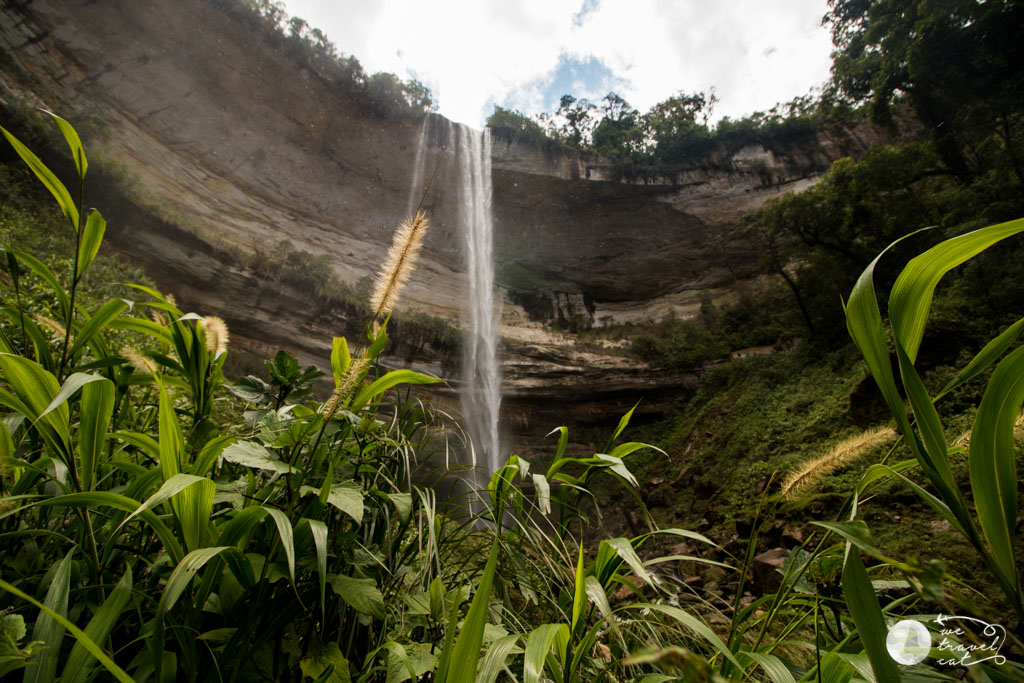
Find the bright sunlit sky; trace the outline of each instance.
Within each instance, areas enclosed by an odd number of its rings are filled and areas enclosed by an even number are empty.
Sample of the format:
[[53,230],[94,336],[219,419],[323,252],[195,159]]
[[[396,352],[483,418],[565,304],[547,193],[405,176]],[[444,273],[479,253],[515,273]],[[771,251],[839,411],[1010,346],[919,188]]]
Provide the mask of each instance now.
[[390,71],[404,78],[416,78],[430,88],[440,113],[455,121],[481,126],[496,104],[531,115],[556,111],[560,97],[567,93],[596,102],[613,90],[642,112],[677,92],[714,89],[719,99],[713,118],[738,118],[805,94],[828,79],[831,45],[828,31],[820,22],[827,9],[826,0],[435,0],[285,0],[287,12],[324,31],[342,53],[356,55],[367,72]]

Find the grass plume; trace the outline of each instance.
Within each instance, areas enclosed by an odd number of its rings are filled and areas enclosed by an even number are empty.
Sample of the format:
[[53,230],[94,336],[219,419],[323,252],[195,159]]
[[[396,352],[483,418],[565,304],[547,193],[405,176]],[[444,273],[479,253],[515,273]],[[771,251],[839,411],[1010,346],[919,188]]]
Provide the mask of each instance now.
[[783,482],[781,492],[784,497],[793,497],[797,492],[809,488],[834,471],[854,461],[877,446],[896,438],[897,432],[889,426],[869,430],[842,441],[834,446],[826,455],[806,461],[790,473]]
[[350,398],[355,391],[369,367],[370,359],[364,356],[352,360],[341,382],[324,405],[323,413],[329,420],[341,405]]
[[66,330],[64,326],[55,320],[44,315],[40,314],[34,314],[33,316],[40,324],[54,332],[57,337],[62,338],[66,335]]
[[229,334],[227,326],[223,319],[217,316],[206,316],[202,318],[202,324],[205,334],[205,340],[208,351],[216,357],[227,351],[229,340]]
[[408,280],[414,267],[416,258],[421,250],[428,225],[428,219],[424,213],[418,212],[413,217],[404,221],[397,230],[383,266],[375,284],[370,303],[373,321],[387,315],[393,310],[402,288]]
[[121,350],[121,356],[125,358],[139,373],[155,375],[158,373],[158,369],[154,361],[147,357],[137,350],[129,347],[126,347]]

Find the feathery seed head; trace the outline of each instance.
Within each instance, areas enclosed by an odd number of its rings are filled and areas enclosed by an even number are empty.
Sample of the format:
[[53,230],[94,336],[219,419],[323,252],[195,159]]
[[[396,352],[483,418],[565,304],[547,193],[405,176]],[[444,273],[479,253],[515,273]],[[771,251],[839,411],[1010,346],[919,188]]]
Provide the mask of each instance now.
[[891,427],[883,427],[869,430],[838,443],[825,455],[805,462],[791,472],[782,483],[782,496],[791,497],[798,492],[812,486],[829,474],[855,460],[879,445],[896,438],[897,434]]
[[44,315],[38,314],[34,314],[33,316],[39,323],[53,331],[58,337],[62,338],[66,336],[66,328],[55,320]]
[[413,217],[404,221],[395,233],[393,241],[374,287],[370,302],[373,320],[385,316],[393,310],[401,290],[409,278],[415,265],[415,261],[421,249],[428,224],[428,219],[424,213],[420,212]]
[[229,341],[229,335],[227,326],[221,317],[213,316],[206,316],[202,318],[201,323],[205,333],[205,340],[208,351],[216,357],[218,357],[227,350]]
[[159,325],[165,327],[167,326],[167,318],[160,310],[152,307],[149,311],[149,315],[152,320]]
[[341,405],[350,398],[361,382],[370,362],[370,358],[360,357],[352,360],[338,387],[334,391],[323,407],[323,413],[329,420]]
[[121,350],[121,355],[139,372],[143,374],[152,374],[154,375],[158,373],[158,368],[153,360],[145,356],[137,350],[129,347],[126,347]]

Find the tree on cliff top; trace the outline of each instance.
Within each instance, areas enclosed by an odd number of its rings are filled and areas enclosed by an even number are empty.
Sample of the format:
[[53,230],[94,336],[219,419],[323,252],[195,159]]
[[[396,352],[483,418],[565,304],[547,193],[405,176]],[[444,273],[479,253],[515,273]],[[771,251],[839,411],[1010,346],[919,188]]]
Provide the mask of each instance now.
[[1024,99],[1024,75],[1018,66],[1024,62],[1024,4],[1005,0],[829,0],[830,9],[823,21],[830,26],[835,47],[833,54],[833,85],[839,93],[856,103],[869,102],[873,119],[882,122],[890,121],[893,101],[905,95],[920,122],[926,127],[949,171],[962,182],[985,171],[983,163],[969,149],[996,131],[1011,158],[1017,178],[1024,182],[1019,157],[1015,147],[1020,142],[1022,121],[1020,104]]

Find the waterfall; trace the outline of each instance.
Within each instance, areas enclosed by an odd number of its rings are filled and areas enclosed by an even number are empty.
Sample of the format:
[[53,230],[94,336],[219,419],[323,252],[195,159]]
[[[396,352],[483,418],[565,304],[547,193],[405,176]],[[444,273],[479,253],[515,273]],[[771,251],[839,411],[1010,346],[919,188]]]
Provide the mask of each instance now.
[[454,124],[458,135],[457,160],[459,171],[459,223],[464,238],[469,284],[469,334],[464,343],[464,369],[465,389],[461,398],[463,413],[480,463],[486,466],[489,475],[499,468],[501,458],[498,425],[501,394],[497,355],[499,322],[494,303],[493,233],[490,132],[486,129],[481,132],[460,124]]
[[501,385],[497,354],[500,319],[494,296],[493,239],[491,161],[491,140],[489,130],[479,131],[437,116],[428,116],[424,123],[417,151],[409,206],[412,211],[419,201],[428,169],[432,171],[437,158],[428,154],[428,147],[441,146],[447,153],[441,162],[437,180],[444,178],[443,187],[432,186],[431,194],[444,194],[448,203],[455,203],[454,217],[458,232],[462,237],[467,275],[466,321],[463,348],[463,389],[460,397],[464,423],[472,442],[473,464],[481,466],[489,476],[502,464],[499,424]]

